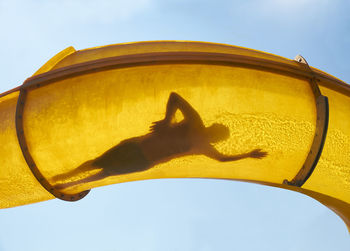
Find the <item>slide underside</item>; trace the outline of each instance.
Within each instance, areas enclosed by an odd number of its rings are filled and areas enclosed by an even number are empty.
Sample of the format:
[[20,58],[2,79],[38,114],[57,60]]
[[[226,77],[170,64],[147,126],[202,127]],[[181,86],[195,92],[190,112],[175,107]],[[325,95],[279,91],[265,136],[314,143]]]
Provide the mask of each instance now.
[[258,51],[227,45],[197,42],[173,41],[160,41],[119,44],[76,51],[71,46],[51,59],[21,86],[0,96],[0,159],[0,208],[7,208],[57,198],[73,201],[83,198],[91,188],[117,183],[160,178],[209,178],[238,180],[289,189],[305,194],[319,201],[337,213],[350,226],[350,89],[347,84],[300,61],[291,60]]

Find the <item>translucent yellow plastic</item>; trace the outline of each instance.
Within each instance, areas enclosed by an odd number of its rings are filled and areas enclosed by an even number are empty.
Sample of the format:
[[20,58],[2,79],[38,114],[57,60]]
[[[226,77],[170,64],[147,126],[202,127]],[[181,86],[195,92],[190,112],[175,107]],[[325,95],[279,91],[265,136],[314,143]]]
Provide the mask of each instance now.
[[[325,82],[319,82],[322,94],[329,98],[330,115],[329,128],[324,149],[319,162],[311,176],[302,188],[284,185],[284,179],[292,180],[303,165],[309,152],[315,135],[316,123],[316,111],[315,98],[308,79],[238,63],[230,65],[200,62],[184,62],[141,65],[131,65],[127,67],[111,68],[72,75],[29,90],[23,113],[24,134],[28,145],[28,149],[40,171],[53,186],[86,178],[99,172],[99,170],[90,170],[57,181],[59,176],[75,169],[88,160],[93,160],[121,142],[138,136],[149,135],[152,123],[164,119],[170,94],[175,93],[184,99],[200,116],[206,128],[214,123],[222,125],[229,129],[229,137],[212,144],[218,152],[226,156],[245,154],[257,149],[268,155],[257,158],[250,157],[232,161],[222,162],[200,152],[171,157],[159,164],[151,166],[147,170],[116,175],[62,189],[66,193],[77,193],[94,187],[117,183],[148,179],[169,178],[212,178],[240,180],[290,189],[309,195],[334,210],[348,225],[350,221],[350,160],[350,120],[349,116],[350,99],[346,89],[332,88],[339,84],[330,75]],[[52,195],[44,189],[32,174],[25,161],[18,143],[15,126],[15,114],[18,95],[17,91],[0,97],[0,134],[2,145],[0,149],[0,208],[6,208],[51,199]],[[36,76],[46,76],[52,72],[66,71],[77,64],[113,57],[158,52],[190,52],[219,53],[246,56],[258,59],[264,59],[296,67],[296,62],[269,54],[233,46],[194,42],[172,42],[168,41],[124,44],[94,48],[75,52],[72,48],[62,52],[43,66]],[[177,115],[178,123],[184,116],[178,110]]]

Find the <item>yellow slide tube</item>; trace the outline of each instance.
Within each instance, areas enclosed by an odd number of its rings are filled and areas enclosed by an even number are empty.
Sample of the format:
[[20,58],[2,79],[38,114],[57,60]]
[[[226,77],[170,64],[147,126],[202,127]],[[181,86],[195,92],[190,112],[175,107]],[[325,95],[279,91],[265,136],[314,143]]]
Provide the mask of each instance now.
[[6,208],[57,198],[73,201],[83,198],[91,188],[110,184],[140,180],[166,178],[213,178],[246,181],[292,190],[308,195],[335,211],[350,227],[350,89],[347,84],[319,70],[308,66],[302,57],[292,60],[249,49],[213,43],[174,41],[155,41],[112,45],[77,51],[70,47],[56,55],[19,87],[2,94],[0,98],[0,162],[0,208]]

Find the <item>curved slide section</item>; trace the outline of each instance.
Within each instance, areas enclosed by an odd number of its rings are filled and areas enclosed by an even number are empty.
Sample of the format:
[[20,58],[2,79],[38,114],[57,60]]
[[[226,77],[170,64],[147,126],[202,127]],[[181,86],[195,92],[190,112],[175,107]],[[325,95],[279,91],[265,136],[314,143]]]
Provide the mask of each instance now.
[[148,179],[169,178],[210,178],[238,180],[283,188],[303,193],[319,201],[337,213],[350,226],[350,134],[349,127],[350,89],[347,84],[319,70],[308,66],[302,57],[292,60],[261,52],[233,46],[199,42],[159,41],[119,44],[76,51],[70,47],[56,55],[20,86],[0,95],[0,138],[3,143],[0,149],[0,208],[6,208],[57,198],[73,201],[83,198],[91,188],[110,184]]

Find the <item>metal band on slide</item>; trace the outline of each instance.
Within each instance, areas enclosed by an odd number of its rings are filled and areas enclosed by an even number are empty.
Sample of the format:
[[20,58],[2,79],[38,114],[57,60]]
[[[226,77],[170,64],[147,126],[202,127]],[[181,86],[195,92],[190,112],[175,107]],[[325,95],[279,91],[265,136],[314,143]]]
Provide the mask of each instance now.
[[34,161],[29,151],[26,140],[23,125],[23,116],[24,108],[28,91],[24,86],[21,86],[16,108],[16,115],[15,119],[17,136],[21,150],[28,166],[32,172],[35,177],[44,188],[50,193],[57,198],[62,200],[69,201],[76,201],[81,199],[87,195],[91,190],[84,191],[77,194],[68,194],[61,192],[53,187],[46,179],[40,171]]
[[313,73],[313,72],[306,61],[302,56],[298,55],[295,59],[297,62],[305,64],[306,66],[313,76],[309,83],[311,87],[315,97],[317,114],[316,127],[314,139],[311,148],[305,161],[302,167],[294,178],[289,182],[286,178],[283,182],[283,184],[296,186],[300,187],[306,182],[313,172],[318,162],[322,152],[326,137],[328,127],[329,117],[329,109],[328,98],[322,95],[318,86],[316,78]]

